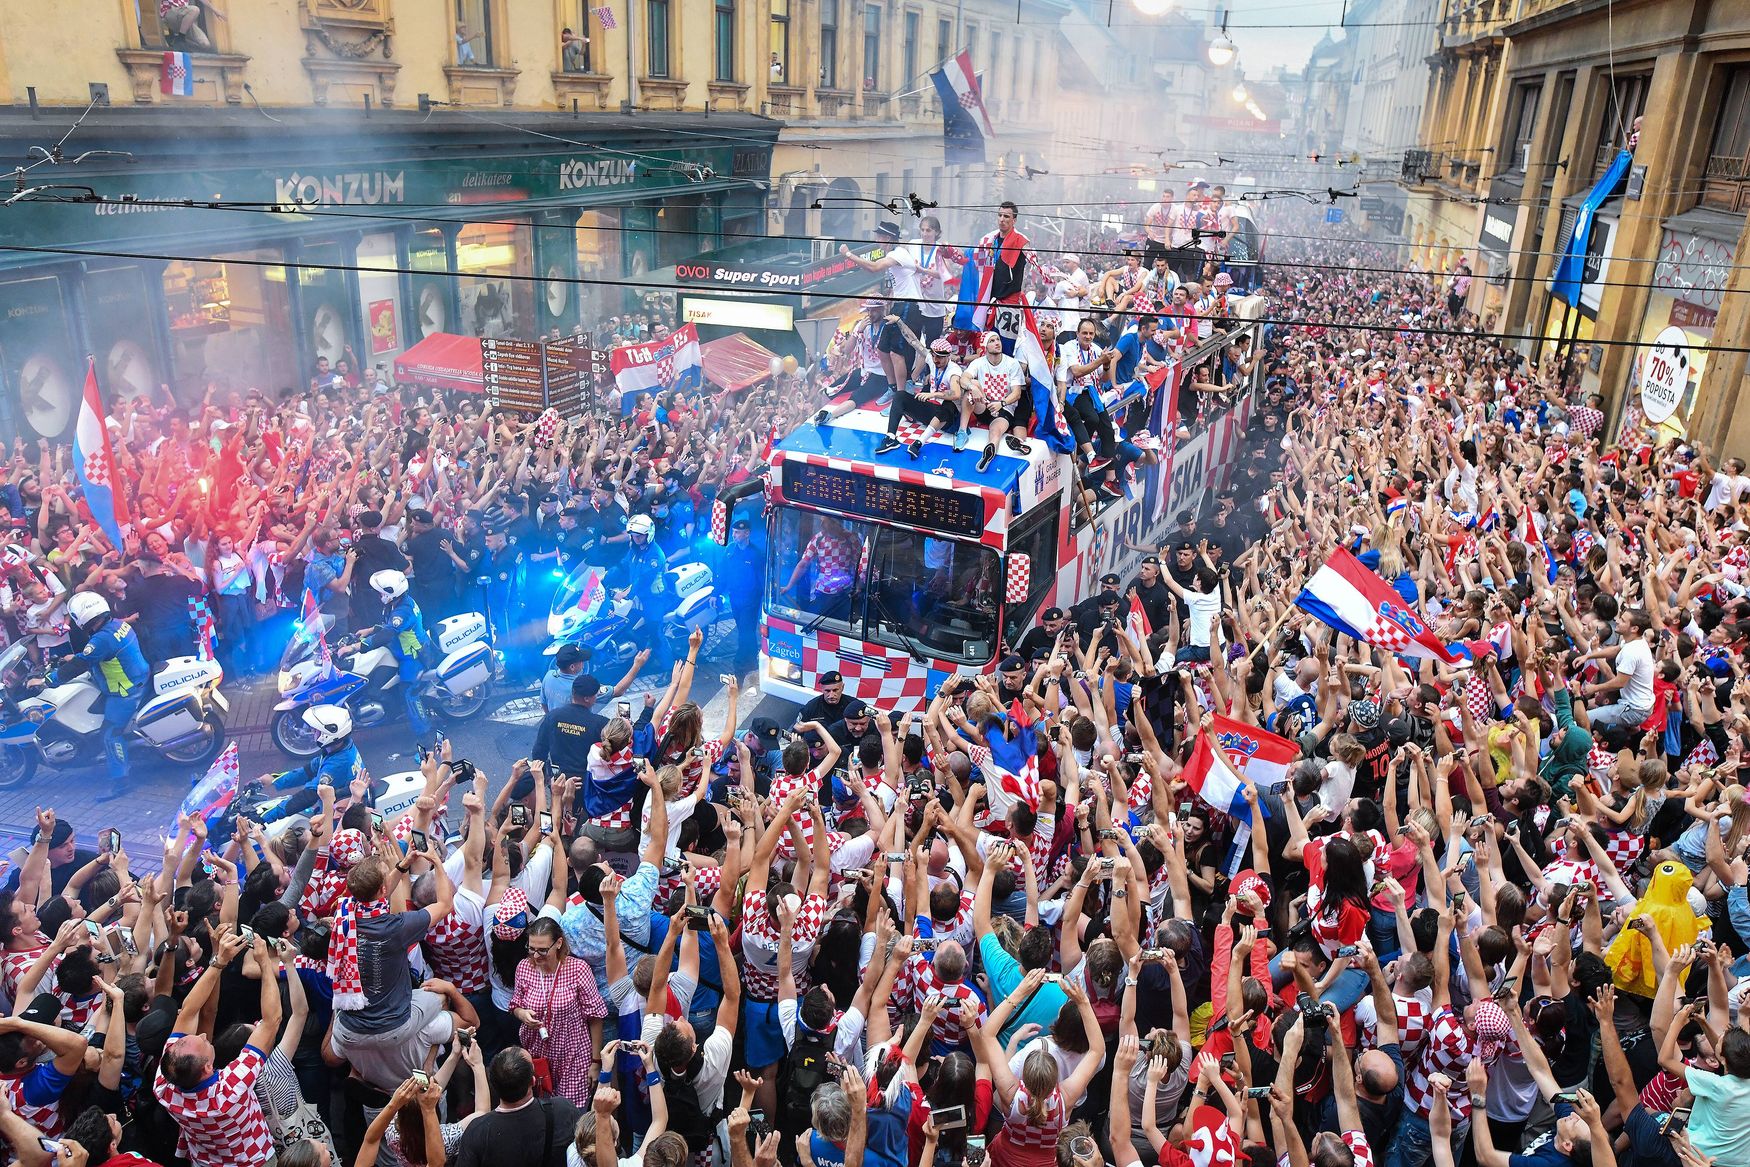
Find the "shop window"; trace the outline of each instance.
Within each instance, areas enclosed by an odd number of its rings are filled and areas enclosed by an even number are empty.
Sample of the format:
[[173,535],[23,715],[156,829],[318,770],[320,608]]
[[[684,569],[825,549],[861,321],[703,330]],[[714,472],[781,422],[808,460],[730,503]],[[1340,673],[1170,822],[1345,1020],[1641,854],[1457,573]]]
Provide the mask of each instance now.
[[450,262],[443,232],[436,227],[413,231],[408,246],[408,265],[415,273],[410,280],[413,300],[410,306],[415,340],[438,333],[452,331]]
[[357,245],[356,256],[359,314],[365,322],[366,336],[358,355],[364,363],[392,368],[392,362],[402,349],[401,339],[403,324],[397,241],[392,233],[380,232],[364,236]]
[[721,82],[736,82],[735,57],[735,40],[736,28],[734,0],[714,0],[714,79]]
[[670,0],[646,0],[647,76],[660,79],[671,77],[670,43]]
[[294,378],[306,385],[315,368],[304,369],[295,351],[287,270],[280,251],[263,249],[205,261],[170,261],[163,271],[163,289],[179,395],[198,396],[212,382],[228,388],[279,386]]
[[495,54],[492,0],[454,0],[456,26],[454,32],[455,62],[458,66],[493,67],[497,63]]
[[593,283],[589,281],[619,281],[624,273],[624,254],[621,216],[619,210],[589,210],[580,213],[574,234],[577,251],[577,265],[580,282],[575,289],[579,298],[581,320],[596,342],[596,347],[609,347],[609,343],[598,337],[610,316],[618,315],[623,301],[623,289],[612,283]]
[[563,73],[592,73],[592,22],[589,0],[580,0],[573,7],[570,22],[561,29],[561,66]]
[[460,299],[460,320],[455,331],[482,338],[533,336],[538,328],[534,299],[535,291],[531,229],[527,223],[472,223],[463,228],[456,242],[457,291]]
[[789,85],[790,41],[790,0],[771,0],[771,9],[769,25],[769,63],[770,85]]
[[839,0],[820,0],[820,64],[818,82],[820,87],[831,89],[837,86]]
[[137,6],[140,44],[145,48],[157,48],[195,53],[219,51],[214,33],[215,27],[225,18],[222,6],[213,0],[166,0],[148,3],[144,1]]
[[656,264],[658,268],[669,267],[692,258],[705,246],[699,237],[703,196],[694,194],[668,198],[657,208],[655,228]]
[[868,4],[865,9],[865,23],[863,43],[863,89],[873,91],[880,88],[881,72],[881,29],[883,10],[878,4]]

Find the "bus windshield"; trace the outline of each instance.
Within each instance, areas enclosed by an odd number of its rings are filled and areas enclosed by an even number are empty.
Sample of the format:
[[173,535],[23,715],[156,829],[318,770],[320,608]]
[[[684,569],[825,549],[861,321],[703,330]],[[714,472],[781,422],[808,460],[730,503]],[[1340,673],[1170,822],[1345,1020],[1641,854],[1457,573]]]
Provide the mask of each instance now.
[[997,639],[997,605],[1001,584],[997,557],[989,547],[779,506],[770,544],[768,612],[808,626],[926,656],[971,664],[987,663],[994,656]]

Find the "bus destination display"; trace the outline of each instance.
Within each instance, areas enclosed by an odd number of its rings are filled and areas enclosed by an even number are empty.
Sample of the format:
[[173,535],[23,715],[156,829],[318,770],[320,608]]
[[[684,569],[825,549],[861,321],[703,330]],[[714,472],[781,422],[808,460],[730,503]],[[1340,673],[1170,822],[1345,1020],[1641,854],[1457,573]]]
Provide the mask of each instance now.
[[825,466],[787,460],[782,463],[782,492],[786,499],[799,505],[824,509],[854,518],[896,522],[920,529],[973,538],[980,537],[984,527],[983,499],[965,492],[914,485]]

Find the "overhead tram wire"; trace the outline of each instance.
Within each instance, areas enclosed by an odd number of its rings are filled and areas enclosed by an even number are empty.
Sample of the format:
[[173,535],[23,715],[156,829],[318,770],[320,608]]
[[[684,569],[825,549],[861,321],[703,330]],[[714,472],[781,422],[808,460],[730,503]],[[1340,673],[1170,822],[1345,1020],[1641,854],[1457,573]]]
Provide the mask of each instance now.
[[[84,258],[121,259],[158,262],[221,263],[262,268],[460,278],[474,273],[396,266],[324,263],[239,257],[232,255],[206,256],[71,248],[42,245],[0,244],[0,251],[27,254],[45,254]],[[1444,327],[1274,317],[1264,316],[1242,322],[1295,327],[1430,337],[1445,336],[1545,343],[1553,339],[1538,333],[1477,332]],[[517,283],[612,287],[632,290],[674,292],[676,287],[634,280],[619,280],[580,276],[550,279],[542,275],[502,274],[492,278]],[[1585,343],[1602,347],[1650,348],[1654,342],[1595,338]],[[835,301],[864,300],[866,293],[815,293],[808,294]],[[795,294],[784,289],[739,289],[744,296],[787,296]],[[940,303],[926,298],[888,295],[880,298],[895,304]],[[1750,353],[1750,345],[1709,345],[1710,353]],[[1159,315],[1153,312],[1112,311],[1108,314],[1125,318]],[[973,301],[968,306],[1014,307],[1000,301]]]

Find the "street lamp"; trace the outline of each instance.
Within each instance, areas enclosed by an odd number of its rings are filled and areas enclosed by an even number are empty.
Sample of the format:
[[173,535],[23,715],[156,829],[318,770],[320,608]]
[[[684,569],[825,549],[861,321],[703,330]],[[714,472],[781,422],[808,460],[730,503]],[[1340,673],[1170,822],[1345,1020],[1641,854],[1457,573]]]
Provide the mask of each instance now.
[[1208,45],[1207,56],[1211,64],[1217,67],[1225,67],[1233,61],[1237,51],[1235,44],[1228,36],[1226,31],[1227,19],[1224,13],[1221,33]]
[[1237,83],[1232,91],[1232,100],[1237,104],[1245,105],[1248,101],[1249,95],[1243,81]]

